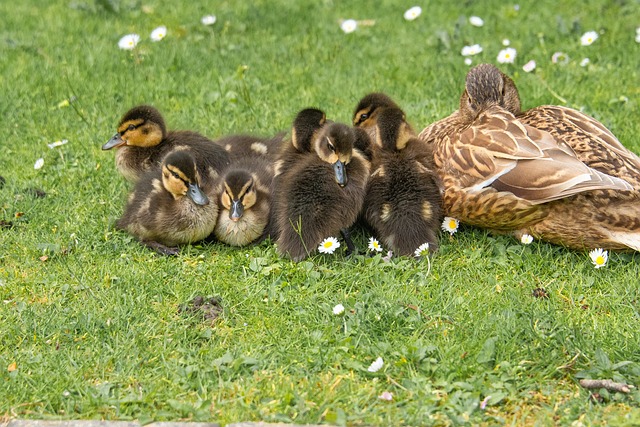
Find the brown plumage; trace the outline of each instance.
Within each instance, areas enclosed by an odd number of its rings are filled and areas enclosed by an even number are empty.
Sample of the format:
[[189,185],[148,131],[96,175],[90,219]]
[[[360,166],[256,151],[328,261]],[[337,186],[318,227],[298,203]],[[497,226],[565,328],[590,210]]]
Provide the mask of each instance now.
[[306,132],[304,137],[311,140],[298,140],[299,146],[310,144],[312,151],[303,153],[277,176],[273,195],[274,223],[277,234],[277,247],[280,254],[287,254],[296,262],[314,252],[323,239],[337,235],[352,226],[356,221],[362,209],[370,165],[361,152],[354,146],[358,131],[343,124],[331,123],[324,126],[317,132]]
[[[545,108],[522,112],[514,83],[493,65],[482,64],[469,71],[458,111],[424,129],[419,138],[433,145],[435,165],[443,184],[445,213],[470,224],[519,235],[526,233],[543,240],[573,248],[640,249],[640,203],[639,199],[637,157],[624,148],[604,127],[587,116],[569,109]],[[618,165],[622,170],[614,171]]]
[[354,126],[361,128],[367,132],[371,141],[376,141],[376,130],[377,116],[379,112],[387,108],[401,108],[387,95],[380,92],[374,92],[366,95],[360,100],[354,111],[352,121]]
[[179,130],[175,131],[167,131],[164,119],[157,109],[148,105],[140,105],[129,110],[120,120],[116,134],[106,143],[102,147],[103,151],[117,147],[116,158],[116,167],[127,180],[135,183],[144,173],[159,166],[163,158],[170,152],[176,149],[188,150],[198,161],[199,172],[202,180],[211,183],[219,178],[219,173],[229,162],[229,156],[225,150],[206,137],[196,132]]
[[247,157],[263,157],[272,160],[276,159],[282,143],[283,143],[285,132],[276,135],[270,138],[266,138],[250,135],[242,134],[225,136],[215,140],[214,143],[223,147],[230,157],[231,161],[235,159],[241,159]]
[[398,107],[380,109],[376,118],[376,139],[373,151],[372,172],[367,186],[364,213],[365,220],[373,229],[385,247],[400,255],[412,255],[421,244],[428,243],[431,251],[436,251],[438,247],[438,233],[442,219],[441,198],[433,164],[432,152],[419,140],[405,119],[404,113]]
[[268,236],[269,230],[271,196],[274,172],[274,167],[271,161],[261,155],[256,155],[236,160],[223,172],[223,176],[217,190],[220,211],[215,230],[215,236],[222,242],[235,246],[244,246]]
[[210,185],[201,186],[201,182],[194,157],[189,151],[179,150],[167,155],[159,169],[150,171],[143,175],[130,195],[123,215],[116,223],[117,228],[125,230],[136,237],[144,244],[165,255],[174,255],[178,253],[176,246],[191,243],[205,238],[213,232],[218,214],[218,207],[215,201],[214,188]]

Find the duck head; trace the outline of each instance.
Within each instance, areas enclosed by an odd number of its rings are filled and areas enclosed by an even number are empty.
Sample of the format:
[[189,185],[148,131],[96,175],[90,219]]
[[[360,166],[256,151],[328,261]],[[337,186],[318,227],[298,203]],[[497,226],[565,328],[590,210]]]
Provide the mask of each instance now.
[[257,184],[257,177],[249,172],[244,170],[233,170],[228,173],[224,179],[223,191],[221,197],[221,203],[223,207],[229,211],[229,217],[232,221],[236,222],[240,220],[244,214],[245,210],[251,209],[256,203],[258,199]]
[[107,150],[125,145],[141,147],[149,147],[157,145],[163,140],[166,135],[166,126],[163,118],[159,111],[153,107],[146,105],[140,105],[129,110],[122,118],[119,123],[116,134],[106,143],[102,147],[103,150]]
[[299,152],[307,152],[311,151],[312,141],[316,132],[326,123],[326,116],[324,112],[315,108],[307,108],[299,112],[294,120],[292,127],[292,144]]
[[346,125],[338,123],[331,123],[323,128],[314,141],[314,148],[320,159],[332,165],[334,171],[336,182],[342,187],[348,184],[348,179],[346,167],[350,163],[356,137],[353,129]]
[[390,97],[383,93],[378,92],[374,92],[363,97],[355,108],[352,120],[354,126],[365,129],[369,133],[371,138],[375,140],[375,126],[379,112],[386,108],[400,108]]
[[410,126],[406,121],[404,112],[398,108],[385,108],[379,112],[376,124],[377,132],[375,143],[384,150],[391,151],[399,151],[404,149],[411,138],[415,136]]
[[173,195],[174,199],[178,199],[185,196],[192,200],[195,204],[203,206],[208,204],[209,200],[200,187],[200,182],[194,158],[188,151],[174,151],[166,156],[162,163],[162,183],[164,188]]
[[499,106],[506,109],[514,114],[520,112],[520,101],[517,89],[513,81],[496,67],[490,64],[480,64],[470,70],[467,74],[465,84],[465,89],[460,99],[460,114],[469,122],[473,121],[480,113],[488,108],[495,106]]

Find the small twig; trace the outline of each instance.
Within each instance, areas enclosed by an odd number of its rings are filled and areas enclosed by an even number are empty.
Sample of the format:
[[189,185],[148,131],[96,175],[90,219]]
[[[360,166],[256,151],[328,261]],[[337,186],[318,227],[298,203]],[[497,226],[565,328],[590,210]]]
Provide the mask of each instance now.
[[601,380],[583,379],[579,381],[581,386],[587,389],[593,389],[604,388],[610,391],[614,391],[626,393],[629,393],[631,388],[635,388],[633,385],[629,385],[622,383],[618,383],[611,380]]

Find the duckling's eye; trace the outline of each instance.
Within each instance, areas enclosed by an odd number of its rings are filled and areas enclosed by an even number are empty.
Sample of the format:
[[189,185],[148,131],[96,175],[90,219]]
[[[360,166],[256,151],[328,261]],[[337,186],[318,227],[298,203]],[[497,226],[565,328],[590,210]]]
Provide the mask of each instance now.
[[171,172],[172,176],[177,179],[180,179],[179,175],[176,172],[172,171]]
[[131,124],[130,124],[127,129],[128,131],[132,131],[136,129],[135,125]]
[[328,148],[333,152],[335,153],[335,151],[336,151],[334,146],[329,138],[326,138]]
[[369,116],[369,114],[367,113],[362,113],[359,119],[359,123],[361,123],[366,120]]

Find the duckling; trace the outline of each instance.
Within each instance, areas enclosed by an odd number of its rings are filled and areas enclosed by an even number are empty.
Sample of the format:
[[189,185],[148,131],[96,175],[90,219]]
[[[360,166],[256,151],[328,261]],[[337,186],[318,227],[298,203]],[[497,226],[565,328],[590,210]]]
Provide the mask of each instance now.
[[361,99],[355,109],[353,115],[353,125],[366,131],[369,135],[371,141],[376,141],[376,128],[377,116],[379,112],[387,108],[400,108],[388,95],[378,92],[374,92],[368,94]]
[[214,231],[218,214],[218,205],[209,201],[216,196],[212,186],[202,186],[196,161],[192,153],[187,150],[177,150],[165,156],[159,169],[150,171],[143,175],[130,195],[123,215],[116,223],[117,228],[128,232],[138,238],[140,242],[164,255],[178,255],[177,246],[194,242],[204,239]]
[[[277,236],[276,243],[280,254],[287,254],[295,261],[301,260],[314,251],[324,238],[342,233],[350,250],[353,246],[348,237],[348,229],[356,222],[363,206],[366,184],[370,169],[370,165],[361,152],[353,146],[356,139],[356,130],[338,122],[324,125],[318,132],[312,132],[311,143],[312,151],[301,155],[298,161],[283,169],[276,181],[274,193],[274,222]],[[297,128],[298,123],[293,125],[297,132],[304,130]],[[300,145],[305,145],[306,141],[299,140]]]
[[161,162],[164,156],[178,147],[189,150],[198,161],[198,166],[201,179],[208,182],[213,182],[219,178],[219,172],[229,164],[229,155],[224,149],[199,133],[188,131],[167,131],[164,119],[157,109],[148,105],[139,105],[128,111],[122,118],[118,126],[118,132],[106,143],[102,147],[103,151],[117,147],[116,160],[116,167],[127,180],[134,183],[146,172],[158,166]]
[[[575,249],[599,247],[610,249],[629,249],[640,250],[640,213],[639,192],[626,179],[603,172],[585,163],[580,159],[592,155],[597,159],[602,156],[586,148],[580,157],[573,148],[572,138],[562,138],[563,129],[558,125],[548,125],[556,128],[552,132],[527,124],[510,111],[515,109],[513,98],[503,98],[512,85],[496,67],[482,63],[469,71],[460,101],[460,108],[449,116],[425,128],[418,137],[433,145],[435,165],[443,186],[443,202],[445,213],[470,224],[517,235],[529,234],[536,238]],[[614,150],[605,144],[596,147],[612,156]],[[576,129],[569,132],[575,136],[579,133]],[[607,163],[592,160],[590,164]]]
[[390,107],[378,110],[376,120],[376,136],[371,167],[372,173],[367,184],[364,213],[365,220],[375,231],[379,238],[388,248],[401,255],[413,255],[416,249],[424,243],[429,243],[429,249],[434,253],[438,248],[438,233],[442,216],[441,211],[441,199],[431,151],[426,149],[406,121],[402,109]]
[[269,236],[270,204],[274,172],[274,168],[271,162],[263,157],[246,157],[232,163],[224,173],[217,190],[220,204],[220,211],[215,230],[215,236],[222,242],[235,246],[244,246]]
[[281,172],[289,169],[306,154],[313,150],[312,141],[317,132],[327,123],[325,112],[315,108],[307,108],[300,111],[296,116],[293,122],[290,141],[284,141],[281,145],[277,158],[275,175],[278,176]]
[[285,132],[281,132],[270,138],[264,138],[256,136],[243,134],[225,136],[213,141],[224,148],[231,160],[236,159],[241,159],[247,157],[266,157],[264,158],[275,160],[277,156],[285,136]]

